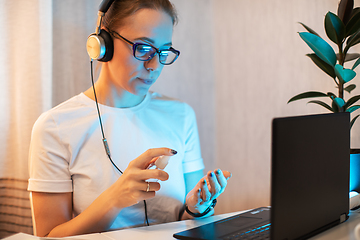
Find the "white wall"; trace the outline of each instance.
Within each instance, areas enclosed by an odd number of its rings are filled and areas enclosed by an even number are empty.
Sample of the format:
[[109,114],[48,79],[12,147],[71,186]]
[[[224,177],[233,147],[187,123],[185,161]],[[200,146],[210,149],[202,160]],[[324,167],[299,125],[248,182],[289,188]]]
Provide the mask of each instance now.
[[[236,0],[218,1],[214,0],[214,30],[215,64],[216,126],[216,166],[232,170],[233,176],[226,192],[222,197],[217,208],[217,213],[251,208],[270,204],[270,185],[271,121],[273,117],[328,112],[320,106],[308,104],[306,100],[287,104],[288,100],[294,95],[307,91],[336,91],[333,80],[315,66],[305,54],[311,53],[311,49],[302,41],[297,32],[305,31],[298,21],[302,22],[316,30],[320,35],[326,38],[324,30],[324,17],[327,11],[337,12],[338,0],[324,0],[320,1],[306,0],[273,0],[269,1],[257,0]],[[360,148],[359,121],[352,132],[352,146]],[[352,81],[359,83],[359,76]],[[356,1],[355,5],[359,7],[360,1]],[[360,94],[359,88],[353,93]]]
[[[306,105],[307,100],[286,104],[290,98],[299,93],[312,90],[336,92],[333,80],[315,66],[305,54],[312,52],[300,38],[297,32],[305,30],[297,22],[301,21],[311,27],[326,38],[323,28],[324,17],[327,11],[337,12],[338,0],[270,0],[173,0],[179,14],[179,22],[174,31],[173,46],[181,51],[180,57],[174,65],[165,67],[153,90],[188,102],[196,110],[203,155],[207,170],[219,167],[232,172],[233,176],[225,193],[220,197],[216,212],[220,213],[251,208],[270,204],[270,143],[271,121],[273,117],[328,112],[318,105]],[[69,9],[70,1],[54,1],[54,34],[63,37],[54,39],[54,51],[58,57],[54,61],[54,87],[53,104],[58,103],[83,90],[90,86],[88,60],[85,50],[85,43],[87,35],[93,32],[96,16],[96,11],[99,0],[79,2],[76,7]],[[360,148],[360,119],[352,131],[352,146]],[[58,55],[72,45],[72,52],[67,55]],[[360,84],[353,94],[359,94]],[[352,81],[359,82],[359,76]],[[73,33],[66,38],[68,32]],[[354,5],[360,5],[359,0]],[[360,52],[360,48],[355,49]]]

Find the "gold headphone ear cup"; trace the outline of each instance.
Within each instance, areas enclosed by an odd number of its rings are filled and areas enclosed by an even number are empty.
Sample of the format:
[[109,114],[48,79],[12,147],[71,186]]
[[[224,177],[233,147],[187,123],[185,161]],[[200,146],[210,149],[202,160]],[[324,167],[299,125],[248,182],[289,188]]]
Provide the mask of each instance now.
[[113,40],[109,33],[105,30],[103,28],[98,35],[94,33],[89,36],[87,40],[87,52],[91,59],[94,59],[99,61],[106,62],[111,60],[113,56]]
[[93,59],[97,60],[98,58],[102,58],[105,54],[105,47],[104,40],[98,35],[94,33],[88,37],[86,46],[88,54],[91,59]]

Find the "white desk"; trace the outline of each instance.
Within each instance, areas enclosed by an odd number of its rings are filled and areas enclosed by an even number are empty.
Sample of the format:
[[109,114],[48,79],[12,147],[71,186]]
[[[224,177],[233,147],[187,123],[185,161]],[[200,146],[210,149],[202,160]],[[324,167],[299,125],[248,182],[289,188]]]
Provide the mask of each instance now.
[[[80,240],[78,239],[89,240],[108,240],[131,239],[135,240],[139,239],[150,240],[163,240],[174,239],[172,234],[194,227],[237,214],[238,213],[229,213],[227,214],[217,215],[203,219],[195,220],[189,220],[156,225],[129,229],[92,234],[76,236],[67,238],[60,238],[63,239],[73,239]],[[356,240],[354,233],[355,226],[360,223],[360,210],[356,211],[351,211],[349,219],[345,222],[320,234],[310,239],[312,240]],[[20,233],[7,238],[5,240],[31,240],[40,239],[40,238],[25,234]],[[49,239],[55,239],[54,237]]]

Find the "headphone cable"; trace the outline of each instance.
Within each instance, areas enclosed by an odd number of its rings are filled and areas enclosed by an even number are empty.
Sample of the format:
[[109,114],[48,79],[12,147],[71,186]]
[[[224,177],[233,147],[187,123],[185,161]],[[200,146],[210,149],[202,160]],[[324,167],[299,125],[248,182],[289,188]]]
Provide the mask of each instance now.
[[[94,93],[94,97],[95,99],[98,116],[101,129],[101,131],[103,139],[102,139],[106,153],[113,166],[122,174],[124,173],[117,167],[117,166],[113,161],[111,157],[110,150],[106,139],[105,136],[102,123],[101,116],[99,108],[96,94],[94,81],[93,74],[93,59],[90,59],[91,71],[91,77],[92,85]],[[145,200],[143,200],[144,204],[145,214],[145,221],[147,226],[149,226],[148,216],[147,211],[147,204]]]
[[110,150],[106,139],[105,136],[102,123],[101,116],[98,104],[95,88],[94,84],[93,73],[93,61],[92,58],[90,62],[91,64],[91,77],[92,85],[94,93],[94,96],[96,104],[99,121],[101,129],[101,131],[103,139],[102,139],[106,153],[113,166],[122,174],[124,173],[116,166],[116,165],[113,161],[111,157]]

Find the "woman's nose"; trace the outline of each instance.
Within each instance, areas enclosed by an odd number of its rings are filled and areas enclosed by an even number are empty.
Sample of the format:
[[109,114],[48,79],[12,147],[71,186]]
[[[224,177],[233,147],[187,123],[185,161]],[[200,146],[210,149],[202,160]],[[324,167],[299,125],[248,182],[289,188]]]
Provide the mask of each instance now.
[[159,55],[157,52],[154,57],[151,60],[144,62],[145,68],[149,71],[155,71],[161,68],[162,66],[162,65],[159,61]]

